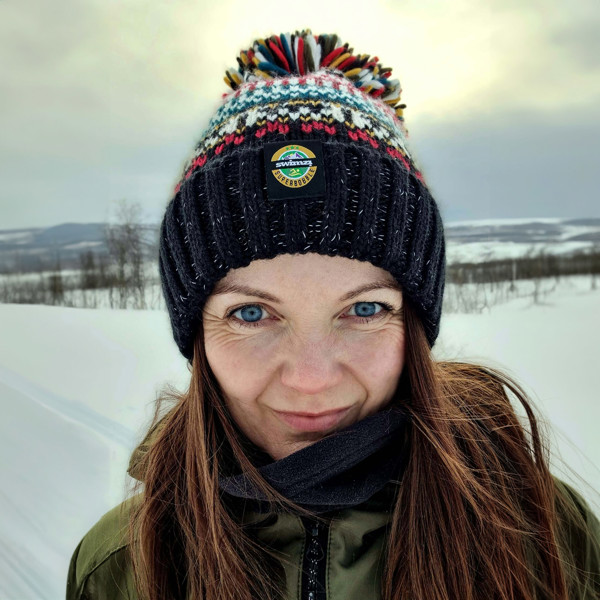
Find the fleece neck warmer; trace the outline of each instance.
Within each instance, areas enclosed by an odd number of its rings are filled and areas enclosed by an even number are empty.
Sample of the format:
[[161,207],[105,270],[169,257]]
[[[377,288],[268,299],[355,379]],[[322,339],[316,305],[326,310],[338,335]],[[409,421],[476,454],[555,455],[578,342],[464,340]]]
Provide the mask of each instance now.
[[[378,412],[363,419],[279,460],[274,460],[267,454],[261,451],[254,454],[251,459],[267,482],[283,495],[301,506],[318,514],[361,504],[377,493],[391,480],[401,480],[407,462],[408,454],[407,433],[410,420],[408,414],[397,405]],[[245,474],[240,472],[220,476],[220,488],[231,496],[244,499],[259,513],[274,510],[262,492],[256,488]]]

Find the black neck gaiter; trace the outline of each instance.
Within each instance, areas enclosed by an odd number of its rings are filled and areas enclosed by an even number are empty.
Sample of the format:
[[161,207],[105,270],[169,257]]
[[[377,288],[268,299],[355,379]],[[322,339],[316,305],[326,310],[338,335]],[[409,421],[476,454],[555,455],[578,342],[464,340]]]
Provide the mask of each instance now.
[[[279,460],[274,460],[264,452],[257,454],[251,459],[267,482],[283,495],[301,506],[318,514],[361,504],[378,492],[391,480],[401,480],[408,458],[407,432],[410,420],[409,415],[397,405],[384,409]],[[242,472],[219,476],[220,488],[229,495],[247,500],[257,512],[267,512],[274,509],[263,495]]]

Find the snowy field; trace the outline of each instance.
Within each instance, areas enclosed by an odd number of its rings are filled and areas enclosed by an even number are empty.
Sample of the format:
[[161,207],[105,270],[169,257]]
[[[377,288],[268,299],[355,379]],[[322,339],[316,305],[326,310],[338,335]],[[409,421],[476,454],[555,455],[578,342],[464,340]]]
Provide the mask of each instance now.
[[[166,312],[76,309],[60,307],[0,304],[0,381],[3,418],[0,422],[2,492],[0,498],[0,600],[63,599],[69,558],[82,536],[102,515],[124,498],[129,477],[125,473],[131,451],[142,437],[152,413],[154,398],[167,382],[182,390],[190,374],[173,341]],[[600,290],[591,291],[589,277],[565,279],[536,306],[529,297],[520,297],[477,314],[445,314],[434,352],[438,359],[465,360],[503,368],[526,388],[541,418],[548,422],[554,472],[562,475],[567,464],[577,475],[563,475],[576,486],[600,515],[600,472],[596,466],[600,462],[598,380],[600,327],[599,310]]]

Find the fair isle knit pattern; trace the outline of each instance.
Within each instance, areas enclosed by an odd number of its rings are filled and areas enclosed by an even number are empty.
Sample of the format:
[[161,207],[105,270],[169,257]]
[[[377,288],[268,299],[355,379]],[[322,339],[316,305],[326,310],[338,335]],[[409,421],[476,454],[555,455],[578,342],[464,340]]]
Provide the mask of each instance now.
[[[350,141],[367,144],[385,151],[392,157],[402,162],[405,168],[414,172],[417,177],[422,177],[407,149],[406,129],[393,110],[383,102],[376,102],[350,82],[334,72],[324,69],[306,76],[292,76],[276,79],[247,82],[228,95],[211,120],[206,131],[192,155],[185,164],[182,181],[190,177],[196,169],[204,166],[212,157],[226,153],[244,145],[256,145],[264,135],[275,133],[286,135],[294,128],[310,135],[314,130],[333,140]],[[182,182],[175,189],[176,194]]]
[[[336,36],[313,36],[308,29],[290,38],[287,51],[282,41],[288,34],[268,38],[283,54],[294,48],[296,60],[266,64],[262,40],[254,42],[254,51],[241,52],[240,72],[226,72],[233,91],[225,95],[187,162],[162,220],[160,235],[159,271],[175,340],[182,354],[191,362],[195,336],[202,319],[202,309],[216,282],[231,269],[245,267],[254,260],[273,258],[279,254],[312,252],[367,261],[390,272],[401,285],[404,298],[411,302],[423,323],[430,347],[438,336],[445,279],[445,245],[441,215],[407,146],[401,106],[392,107],[399,99],[399,84],[384,77],[370,79],[364,73],[379,70],[379,64],[360,55],[359,65],[353,67],[351,52]],[[289,189],[271,196],[268,147],[272,144],[313,144],[317,152],[319,176],[324,180],[324,191],[303,197],[288,197]],[[319,63],[315,43],[330,66]]]

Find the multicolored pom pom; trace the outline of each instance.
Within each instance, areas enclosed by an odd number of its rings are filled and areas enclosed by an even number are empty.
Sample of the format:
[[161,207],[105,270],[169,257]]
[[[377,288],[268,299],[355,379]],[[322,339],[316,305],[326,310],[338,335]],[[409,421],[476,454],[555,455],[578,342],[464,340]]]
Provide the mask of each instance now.
[[241,51],[237,60],[239,67],[227,69],[223,80],[234,91],[244,82],[260,79],[268,79],[289,75],[303,75],[323,69],[332,70],[352,81],[355,86],[374,98],[378,98],[393,108],[398,118],[402,121],[405,104],[400,103],[401,87],[398,79],[390,79],[392,68],[383,67],[376,56],[371,58],[366,54],[354,54],[354,49],[349,47],[349,43],[343,43],[337,34],[313,35],[309,28],[293,33],[285,33],[255,40],[250,49]]

